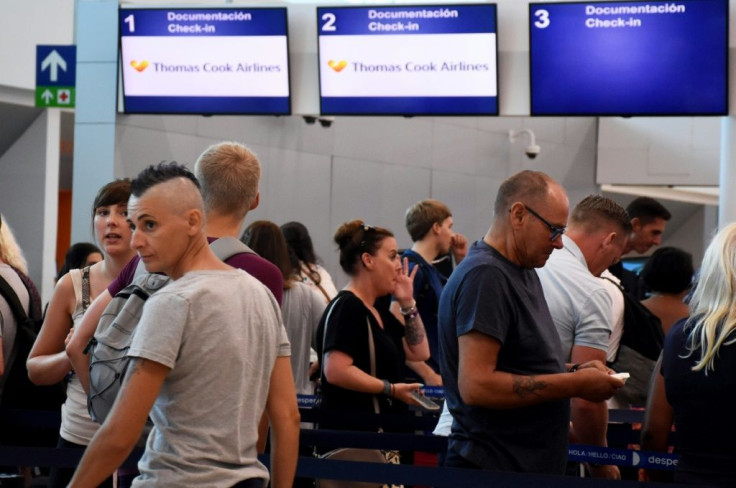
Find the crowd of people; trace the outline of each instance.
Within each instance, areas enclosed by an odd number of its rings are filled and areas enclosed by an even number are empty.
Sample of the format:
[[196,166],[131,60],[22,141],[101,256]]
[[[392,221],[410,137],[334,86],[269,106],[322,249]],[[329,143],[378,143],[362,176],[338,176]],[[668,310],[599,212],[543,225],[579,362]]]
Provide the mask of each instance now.
[[[575,468],[567,460],[568,442],[607,447],[608,413],[626,384],[616,373],[636,331],[629,322],[631,299],[643,305],[656,319],[663,341],[652,345],[662,357],[632,362],[630,374],[651,377],[642,446],[665,452],[673,424],[680,458],[674,480],[704,486],[733,486],[736,452],[729,441],[736,426],[728,412],[734,402],[729,385],[736,319],[732,310],[736,285],[736,224],[723,228],[708,246],[696,284],[692,255],[670,246],[655,250],[639,276],[622,268],[621,257],[629,253],[645,254],[660,243],[670,213],[657,201],[641,196],[624,208],[609,198],[590,194],[571,209],[566,190],[543,172],[524,170],[503,181],[495,197],[488,232],[474,243],[455,231],[451,208],[436,199],[423,200],[406,209],[405,222],[413,247],[402,252],[393,231],[358,219],[340,224],[333,237],[348,284],[339,292],[315,253],[311,235],[302,223],[244,222],[259,202],[260,162],[242,143],[224,142],[207,148],[190,169],[173,162],[148,167],[132,179],[115,180],[99,190],[92,209],[95,242],[71,246],[26,365],[30,379],[38,385],[67,384],[57,447],[85,449],[77,469],[51,469],[48,486],[143,486],[208,486],[285,488],[293,485],[298,456],[300,420],[296,396],[317,394],[323,416],[318,428],[387,431],[389,426],[361,426],[341,415],[399,413],[421,404],[421,386],[444,386],[445,403],[434,434],[448,436],[448,449],[437,461],[447,467],[561,475]],[[151,273],[166,275],[171,281],[147,299],[129,348],[121,389],[109,415],[100,425],[87,413],[90,383],[88,346],[101,318],[117,293]],[[32,302],[26,264],[7,224],[0,219],[0,274],[24,305]],[[12,362],[17,324],[5,297],[0,298],[0,399],[6,370]],[[619,480],[623,475],[617,466],[584,463],[586,476]],[[212,246],[227,239],[239,239],[248,247],[221,262]],[[119,468],[143,434],[146,449],[136,469]],[[269,444],[270,470],[257,460]],[[437,263],[451,261],[450,273],[443,273]]]

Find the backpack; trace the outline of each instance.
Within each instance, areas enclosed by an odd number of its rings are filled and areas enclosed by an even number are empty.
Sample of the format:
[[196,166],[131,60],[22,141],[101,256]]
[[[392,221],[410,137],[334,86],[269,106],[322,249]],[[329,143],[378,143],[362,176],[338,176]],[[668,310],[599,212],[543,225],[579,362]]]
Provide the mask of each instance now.
[[[99,423],[103,423],[111,409],[126,373],[130,360],[127,355],[134,333],[142,314],[145,303],[151,295],[168,284],[171,279],[164,275],[146,273],[142,262],[139,262],[133,282],[115,295],[102,314],[95,333],[84,350],[89,356],[89,381],[88,410],[92,419]],[[234,237],[225,237],[215,241],[209,245],[220,260],[225,261],[238,254],[256,254],[250,248]]]
[[14,344],[5,374],[6,378],[0,403],[3,408],[30,410],[58,411],[66,398],[66,387],[63,381],[53,385],[41,386],[34,385],[29,379],[26,362],[42,324],[40,297],[32,282],[23,274],[16,271],[28,290],[30,299],[29,314],[26,313],[16,293],[6,280],[0,277],[0,294],[5,299],[12,311],[17,325],[16,335]]
[[615,398],[624,402],[637,405],[646,403],[650,378],[657,360],[663,348],[664,340],[664,333],[659,318],[637,300],[633,298],[619,285],[611,280],[620,289],[624,299],[623,330],[619,347],[614,360],[608,366],[618,372],[628,372],[631,376],[626,382],[625,386],[616,393]]

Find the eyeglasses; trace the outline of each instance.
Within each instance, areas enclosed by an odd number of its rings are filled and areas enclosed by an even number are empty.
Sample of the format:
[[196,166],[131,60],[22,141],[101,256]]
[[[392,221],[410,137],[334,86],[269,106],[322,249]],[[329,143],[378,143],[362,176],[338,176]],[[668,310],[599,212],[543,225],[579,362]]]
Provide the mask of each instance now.
[[561,227],[555,226],[539,215],[539,214],[529,207],[525,205],[525,208],[534,216],[542,222],[548,227],[551,232],[549,239],[552,241],[556,240],[560,236],[564,234],[566,230],[566,227]]

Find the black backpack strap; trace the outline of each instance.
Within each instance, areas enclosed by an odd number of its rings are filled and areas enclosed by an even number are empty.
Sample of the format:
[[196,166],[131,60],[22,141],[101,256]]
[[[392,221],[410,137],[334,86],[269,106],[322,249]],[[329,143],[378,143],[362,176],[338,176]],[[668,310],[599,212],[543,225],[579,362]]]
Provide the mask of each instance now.
[[0,275],[0,293],[6,301],[11,309],[14,316],[15,320],[19,327],[26,323],[28,319],[27,315],[16,293],[7,281]]
[[36,331],[37,333],[40,329],[40,325],[44,316],[42,308],[42,303],[40,295],[33,281],[23,272],[11,266],[23,283],[29,295],[29,310],[27,314],[28,318],[35,323]]

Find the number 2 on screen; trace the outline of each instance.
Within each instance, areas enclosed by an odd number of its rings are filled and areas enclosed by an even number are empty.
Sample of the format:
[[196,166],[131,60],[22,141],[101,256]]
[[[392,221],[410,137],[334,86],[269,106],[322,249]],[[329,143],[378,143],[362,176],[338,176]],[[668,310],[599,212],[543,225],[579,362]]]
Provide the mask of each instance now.
[[537,9],[534,13],[538,20],[534,21],[534,26],[538,28],[547,28],[550,24],[549,12],[544,9]]
[[336,23],[336,17],[334,13],[324,13],[321,18],[324,22],[322,26],[322,30],[327,32],[336,31],[335,21]]

